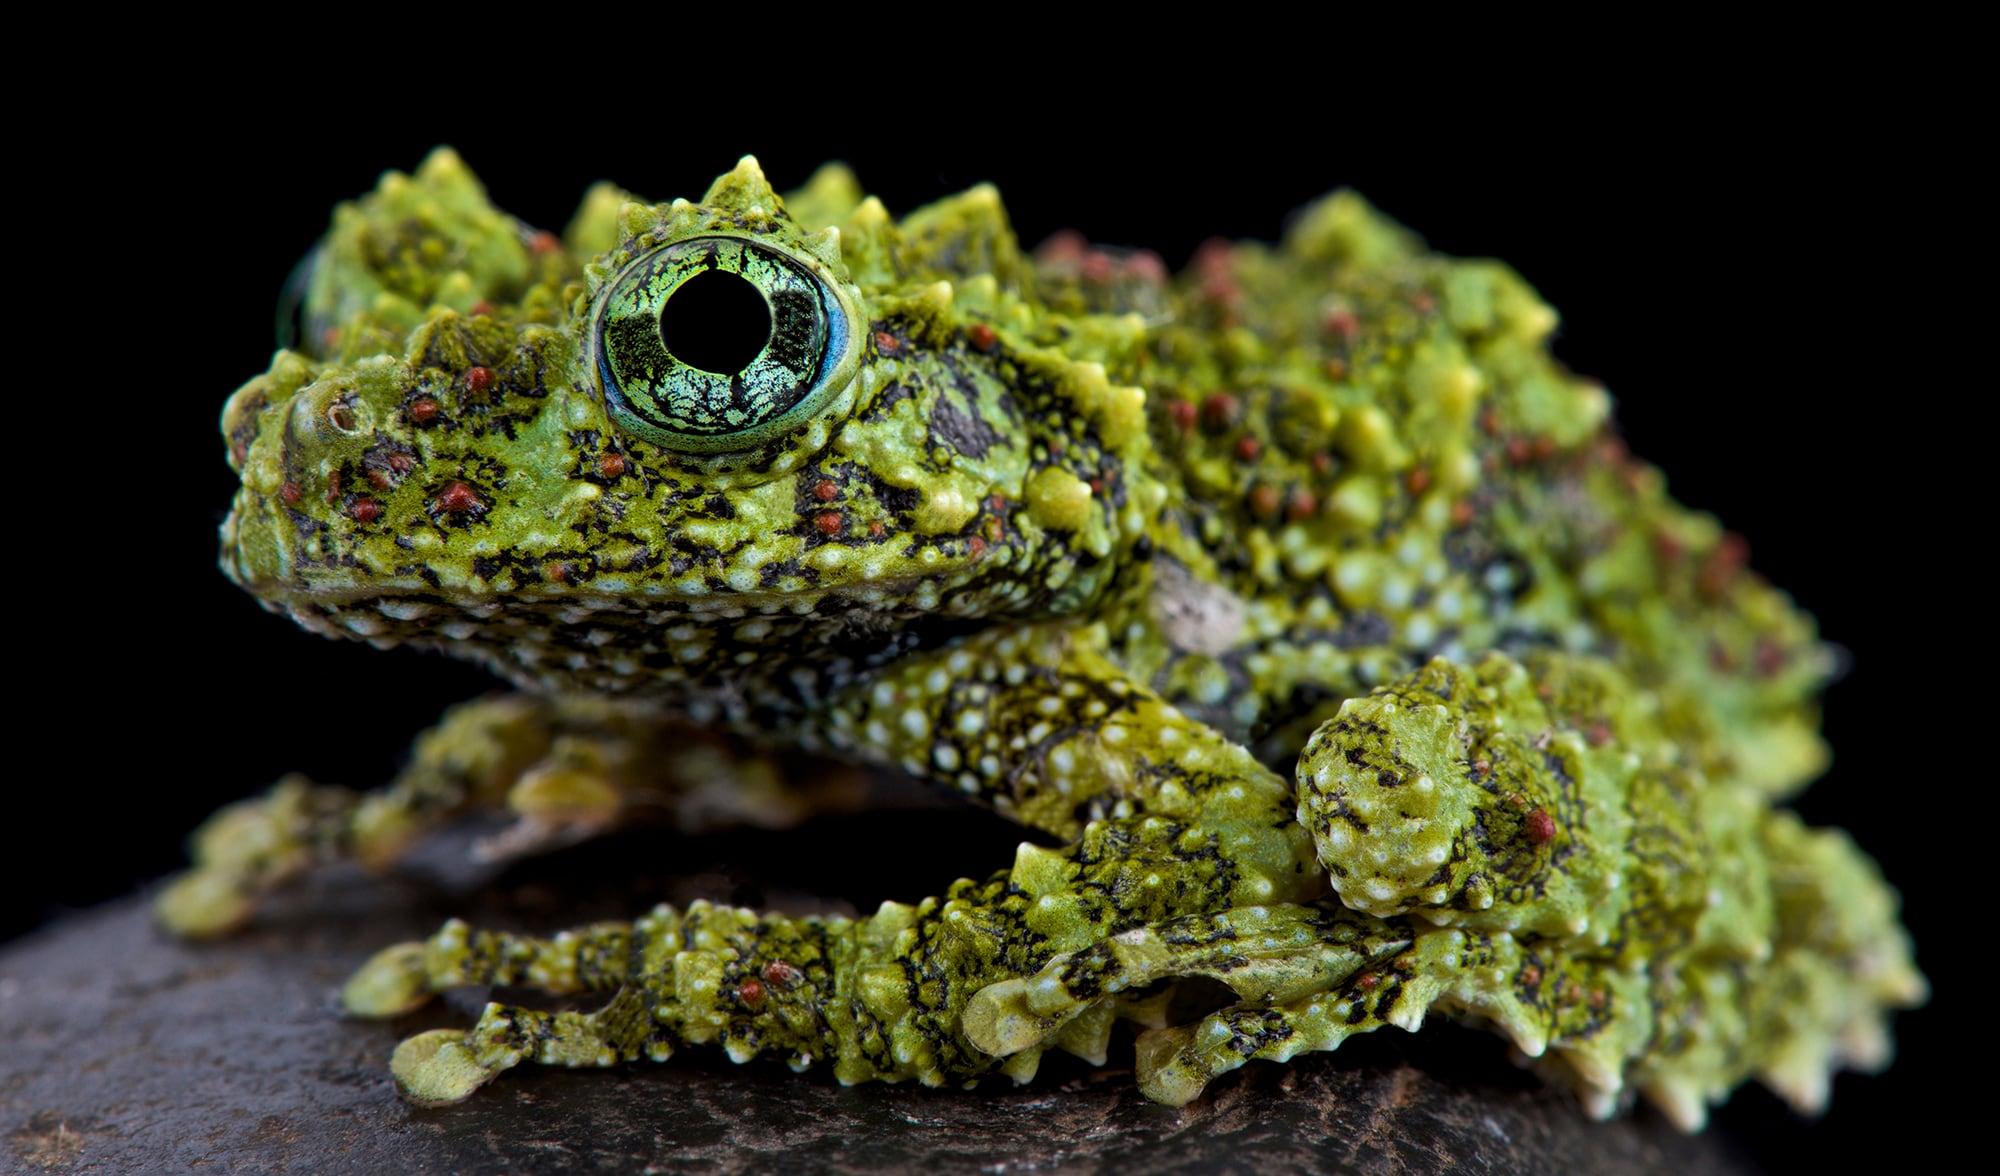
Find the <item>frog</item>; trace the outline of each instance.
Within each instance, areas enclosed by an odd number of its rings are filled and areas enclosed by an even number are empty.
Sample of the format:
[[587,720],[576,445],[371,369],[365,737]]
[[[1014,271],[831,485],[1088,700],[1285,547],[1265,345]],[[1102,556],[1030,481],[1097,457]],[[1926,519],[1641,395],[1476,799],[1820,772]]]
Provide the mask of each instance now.
[[419,1032],[390,1056],[397,1087],[417,1104],[460,1103],[516,1065],[612,1067],[705,1046],[858,1082],[1030,1082],[1052,1049],[1102,1066],[1128,1024],[1137,1088],[1179,1106],[1252,1059],[1284,1062],[1388,1025],[1414,1032],[1431,1014],[1487,1029],[1597,1117],[1646,1099],[1685,1131],[1753,1077],[1805,1112],[1823,1108],[1833,1072],[1887,1064],[1890,1016],[1927,998],[1892,887],[1844,831],[1809,828],[1786,806],[1828,763],[1816,702],[1839,662],[1806,613],[1748,566],[1743,540],[1667,496],[1662,475],[1626,450],[1606,390],[1553,358],[1556,313],[1504,263],[1448,258],[1347,190],[1307,206],[1277,244],[1211,242],[1176,276],[1153,254],[1061,235],[1027,252],[990,184],[895,217],[837,163],[781,195],[749,156],[696,199],[653,203],[600,183],[559,236],[505,215],[458,155],[445,148],[336,211],[302,286],[297,339],[227,401],[221,431],[240,486],[222,532],[222,571],[266,608],[326,637],[432,650],[486,667],[514,690],[448,711],[384,789],[360,793],[294,776],[208,820],[156,911],[181,936],[228,934],[288,879],[336,860],[387,869],[445,823],[497,811],[514,823],[487,847],[503,857],[597,835],[642,810],[785,825],[855,801],[840,786],[777,777],[751,747],[903,775],[1021,824],[1014,861],[865,915],[800,915],[701,901],[546,935],[449,922],[427,941],[385,946],[340,991],[349,1015],[393,1019],[459,987],[530,989],[584,1008],[488,1003],[470,1028]]

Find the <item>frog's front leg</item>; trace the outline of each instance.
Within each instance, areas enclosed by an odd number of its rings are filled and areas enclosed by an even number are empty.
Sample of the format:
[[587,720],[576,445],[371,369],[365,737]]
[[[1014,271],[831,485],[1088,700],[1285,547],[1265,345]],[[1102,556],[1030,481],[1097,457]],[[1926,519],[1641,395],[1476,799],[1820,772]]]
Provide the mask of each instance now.
[[516,817],[513,825],[478,848],[489,857],[510,857],[597,834],[639,809],[663,811],[676,825],[699,828],[731,817],[773,826],[794,822],[818,809],[851,805],[860,790],[838,772],[810,790],[789,787],[770,759],[744,755],[642,706],[589,698],[543,697],[518,694],[479,700],[456,707],[417,740],[409,763],[386,788],[366,793],[315,784],[300,775],[287,776],[264,796],[224,808],[191,837],[193,868],[173,881],[157,900],[157,914],[170,931],[189,936],[223,935],[250,919],[258,895],[315,866],[349,858],[376,869],[395,861],[424,834],[470,811],[506,808]]
[[1247,903],[1307,900],[1325,892],[1309,836],[1293,820],[1296,803],[1291,785],[1217,730],[1183,713],[1106,657],[1103,627],[1049,623],[996,630],[902,661],[882,676],[838,695],[827,705],[822,736],[838,750],[892,765],[973,799],[1063,842],[1074,842],[1094,826],[1153,817],[1213,838],[1212,847],[1187,850],[1186,859],[1225,862],[1234,889],[1194,891],[1203,870],[1190,864],[1165,878],[1181,890],[1177,904],[1156,908],[1166,915]]

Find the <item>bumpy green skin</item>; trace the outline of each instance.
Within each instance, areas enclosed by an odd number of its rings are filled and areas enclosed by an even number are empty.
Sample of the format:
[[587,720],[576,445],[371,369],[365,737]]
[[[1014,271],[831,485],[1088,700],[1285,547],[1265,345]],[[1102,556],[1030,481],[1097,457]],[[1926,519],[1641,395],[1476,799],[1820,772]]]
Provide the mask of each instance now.
[[[161,914],[184,933],[220,932],[248,917],[260,888],[344,854],[386,863],[423,830],[474,806],[511,807],[532,842],[603,828],[638,799],[728,792],[747,816],[784,807],[753,759],[711,756],[688,769],[679,722],[905,770],[1012,816],[1067,848],[1023,845],[1010,869],[859,920],[793,918],[701,905],[542,940],[449,925],[427,944],[388,948],[348,984],[350,1010],[393,1015],[454,984],[499,983],[614,994],[593,1015],[490,1006],[476,1027],[406,1041],[392,1067],[412,1098],[453,1102],[514,1063],[610,1064],[697,1043],[833,1066],[840,1080],[967,1081],[996,1068],[1025,1081],[1050,1046],[1100,1060],[1116,1019],[1140,1020],[1139,1081],[1153,1098],[1182,1104],[1248,1057],[1283,1059],[1389,1023],[1413,1029],[1429,1011],[1492,1025],[1605,1114],[1638,1090],[1688,1126],[1748,1076],[1817,1108],[1832,1068],[1885,1061],[1887,1012],[1923,999],[1890,891],[1852,843],[1773,808],[1824,766],[1814,699],[1832,664],[1806,616],[1741,565],[1741,544],[1673,503],[1609,430],[1607,394],[1556,366],[1543,345],[1555,315],[1504,265],[1443,259],[1345,192],[1307,209],[1282,247],[1212,247],[1172,281],[1152,258],[1059,241],[1024,257],[992,189],[978,188],[894,222],[837,167],[782,201],[747,158],[696,204],[644,205],[601,186],[561,242],[497,214],[456,156],[444,151],[337,213],[306,304],[309,338],[231,398],[223,427],[243,485],[224,531],[224,570],[268,606],[323,634],[431,647],[487,665],[524,692],[449,715],[387,791],[362,797],[297,781],[215,818]],[[809,412],[736,447],[676,449],[623,422],[599,383],[593,317],[622,273],[660,248],[706,234],[780,249],[852,316],[854,350]],[[1220,979],[1238,1000],[1190,1024],[1168,1025],[1173,980]],[[791,793],[787,816],[833,800]]]

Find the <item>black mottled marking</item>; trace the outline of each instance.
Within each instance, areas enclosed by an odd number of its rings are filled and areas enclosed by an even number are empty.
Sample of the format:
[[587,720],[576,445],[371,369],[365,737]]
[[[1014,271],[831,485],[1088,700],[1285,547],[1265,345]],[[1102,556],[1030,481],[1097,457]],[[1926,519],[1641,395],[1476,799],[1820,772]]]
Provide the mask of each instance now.
[[933,448],[941,444],[973,458],[984,458],[990,449],[1003,440],[1002,435],[982,417],[959,406],[954,390],[939,396],[931,411],[926,448]]

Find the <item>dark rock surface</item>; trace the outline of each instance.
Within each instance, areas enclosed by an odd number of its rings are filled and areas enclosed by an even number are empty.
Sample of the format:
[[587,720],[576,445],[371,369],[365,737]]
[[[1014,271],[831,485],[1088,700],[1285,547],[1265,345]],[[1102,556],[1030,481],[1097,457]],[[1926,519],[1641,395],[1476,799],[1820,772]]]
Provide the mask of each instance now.
[[583,1073],[520,1067],[461,1106],[426,1111],[398,1098],[385,1067],[391,1048],[408,1032],[466,1022],[486,994],[475,991],[389,1024],[342,1020],[334,1005],[337,984],[377,946],[428,934],[449,912],[530,928],[597,917],[617,896],[566,894],[546,877],[465,894],[338,871],[268,906],[254,930],[222,944],[178,944],[154,930],[144,900],[132,897],[64,920],[0,951],[0,1169],[33,1171],[652,1172],[1211,1172],[1674,1172],[1731,1170],[1741,1165],[1719,1134],[1685,1138],[1648,1110],[1608,1123],[1592,1123],[1569,1099],[1509,1065],[1494,1037],[1437,1026],[1416,1037],[1390,1032],[1285,1066],[1253,1065],[1216,1083],[1200,1102],[1179,1111],[1143,1100],[1117,1054],[1104,1070],[1052,1059],[1028,1088],[996,1077],[970,1092],[882,1086],[843,1089],[823,1073],[798,1076],[777,1065],[732,1066],[718,1054],[682,1054],[672,1064]]

